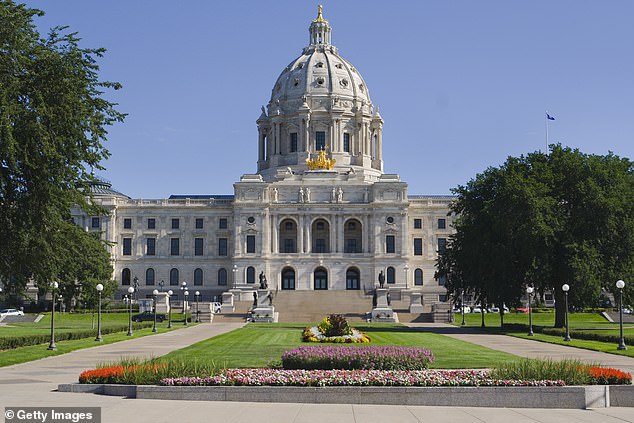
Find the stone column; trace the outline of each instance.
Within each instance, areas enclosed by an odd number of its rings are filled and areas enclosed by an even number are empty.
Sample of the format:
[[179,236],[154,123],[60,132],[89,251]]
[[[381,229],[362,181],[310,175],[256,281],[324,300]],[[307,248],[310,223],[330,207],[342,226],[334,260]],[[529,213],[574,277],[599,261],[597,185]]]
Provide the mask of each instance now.
[[305,246],[306,244],[305,252],[308,253],[312,252],[311,237],[311,228],[310,230],[311,225],[311,221],[310,216],[309,216],[306,222],[305,229],[306,230],[305,237]]
[[298,239],[297,242],[297,252],[299,253],[303,253],[305,252],[304,243],[304,215],[300,213],[299,218],[299,222],[297,228]]
[[272,244],[272,248],[271,248],[273,253],[278,253],[279,251],[279,241],[278,237],[279,231],[279,217],[276,213],[271,216],[271,222]]

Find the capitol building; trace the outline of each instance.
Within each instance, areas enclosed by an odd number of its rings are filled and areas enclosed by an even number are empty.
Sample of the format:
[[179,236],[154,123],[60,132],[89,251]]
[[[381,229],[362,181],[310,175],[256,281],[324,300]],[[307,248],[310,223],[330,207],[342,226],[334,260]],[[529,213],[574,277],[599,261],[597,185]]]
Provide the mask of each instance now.
[[400,142],[383,138],[383,119],[370,97],[370,91],[359,70],[341,56],[331,41],[332,29],[319,7],[318,16],[310,23],[308,45],[281,72],[273,87],[270,99],[257,118],[253,147],[258,153],[253,173],[246,173],[233,186],[233,195],[173,195],[166,199],[132,199],[116,191],[107,183],[94,185],[94,200],[110,212],[108,216],[87,216],[76,210],[74,217],[77,223],[92,231],[100,231],[110,243],[119,300],[135,284],[138,288],[138,298],[149,297],[154,289],[174,290],[173,299],[179,302],[180,286],[185,281],[190,291],[200,291],[203,301],[210,301],[230,290],[247,298],[257,288],[259,276],[263,271],[272,290],[371,290],[376,286],[381,271],[391,292],[420,292],[424,305],[447,301],[443,280],[435,279],[435,261],[452,231],[448,211],[452,196],[409,195],[407,183],[396,174],[385,174],[382,152],[384,142]]

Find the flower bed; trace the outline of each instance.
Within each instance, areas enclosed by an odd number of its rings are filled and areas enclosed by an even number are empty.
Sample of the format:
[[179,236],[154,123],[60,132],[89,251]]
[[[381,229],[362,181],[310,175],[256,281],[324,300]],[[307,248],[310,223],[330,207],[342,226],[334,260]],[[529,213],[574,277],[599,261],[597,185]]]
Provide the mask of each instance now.
[[288,370],[261,368],[252,369],[229,369],[220,375],[205,377],[191,377],[165,378],[160,381],[160,385],[165,386],[564,386],[565,382],[558,380],[500,380],[492,379],[489,371],[483,370],[433,370],[411,371],[351,370]]
[[325,336],[317,326],[304,328],[303,339],[306,342],[335,343],[370,343],[370,338],[365,333],[361,332],[354,328],[351,328],[351,333],[347,335],[337,336]]
[[425,370],[434,360],[433,354],[430,350],[412,347],[374,346],[300,346],[300,347],[284,352],[282,356],[282,368],[287,369],[319,369],[323,370],[334,369],[342,369],[351,370],[358,369],[371,370]]
[[591,384],[602,385],[632,384],[632,375],[628,373],[612,368],[590,367],[588,371],[589,371],[590,381]]

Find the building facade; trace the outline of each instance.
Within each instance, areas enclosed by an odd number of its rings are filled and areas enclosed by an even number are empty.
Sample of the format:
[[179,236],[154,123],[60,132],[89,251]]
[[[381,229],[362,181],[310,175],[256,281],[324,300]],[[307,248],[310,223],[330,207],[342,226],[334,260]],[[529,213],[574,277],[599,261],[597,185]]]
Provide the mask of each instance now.
[[358,70],[341,56],[331,41],[331,25],[322,17],[321,6],[318,15],[309,28],[309,44],[283,71],[275,83],[270,100],[257,120],[257,173],[244,175],[234,185],[234,195],[184,196],[175,194],[168,199],[132,199],[114,190],[107,184],[95,185],[94,199],[111,212],[105,217],[92,217],[76,213],[75,220],[88,230],[100,231],[110,243],[116,280],[120,283],[119,299],[136,281],[139,298],[146,297],[155,289],[174,291],[175,300],[182,298],[181,282],[186,282],[190,292],[199,291],[207,301],[230,289],[248,294],[257,287],[259,273],[265,272],[270,288],[284,290],[369,290],[377,284],[379,272],[384,272],[386,284],[395,290],[419,290],[426,304],[447,300],[444,282],[434,278],[436,255],[443,249],[451,232],[451,222],[447,214],[451,196],[408,195],[408,185],[398,175],[383,173],[383,120],[370,98],[368,88]]

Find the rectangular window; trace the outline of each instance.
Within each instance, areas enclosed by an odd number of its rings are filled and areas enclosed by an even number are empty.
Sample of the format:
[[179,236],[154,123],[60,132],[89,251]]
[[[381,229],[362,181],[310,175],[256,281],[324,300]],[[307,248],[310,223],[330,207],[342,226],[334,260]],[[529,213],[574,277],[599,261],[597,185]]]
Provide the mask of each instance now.
[[195,223],[195,228],[198,229],[203,229],[204,225],[204,221],[203,218],[196,218]]
[[156,227],[156,222],[155,218],[148,218],[147,223],[147,228],[150,229],[155,229]]
[[447,285],[446,284],[446,275],[440,275],[437,280],[438,280],[438,285],[443,286]]
[[350,136],[348,133],[344,133],[343,136],[343,151],[349,153],[350,151]]
[[438,253],[444,253],[446,249],[446,238],[438,238]]
[[415,238],[414,241],[414,255],[421,256],[423,255],[423,247],[422,238]]
[[325,253],[326,251],[326,244],[325,239],[315,239],[315,253]]
[[94,229],[99,229],[100,227],[100,218],[98,217],[92,217],[91,222],[91,227]]
[[316,151],[323,150],[325,149],[325,132],[323,131],[316,131],[315,136],[315,147]]
[[123,238],[123,255],[131,255],[132,245],[132,238]]
[[246,252],[250,254],[254,254],[255,252],[255,236],[253,235],[247,235],[246,240]]
[[296,133],[290,133],[290,140],[289,151],[292,152],[297,152],[298,145],[298,134]]
[[157,253],[155,252],[156,246],[156,238],[147,238],[146,241],[146,255],[150,255],[153,256]]
[[284,249],[283,253],[293,253],[297,252],[295,250],[294,239],[284,239],[283,245],[284,245],[283,249]]
[[123,225],[124,229],[131,229],[132,225],[132,219],[130,218],[124,218]]
[[218,255],[221,256],[227,256],[227,252],[228,248],[227,247],[228,241],[227,243],[227,238],[219,238],[218,247]]
[[442,218],[443,219],[438,219],[438,229],[446,229],[446,219]]
[[171,238],[170,245],[170,254],[174,256],[176,256],[180,254],[179,250],[180,242],[179,238]]
[[171,221],[171,228],[174,229],[179,229],[180,224],[180,220],[177,218],[173,218]]
[[386,253],[395,253],[395,236],[393,235],[387,235],[386,238]]
[[219,221],[219,229],[227,229],[228,225],[227,223],[227,219],[225,218],[220,218]]
[[418,218],[416,219],[414,219],[414,228],[417,229],[422,229],[422,219]]
[[195,238],[195,256],[201,256],[203,255],[203,251],[204,239],[202,238]]

